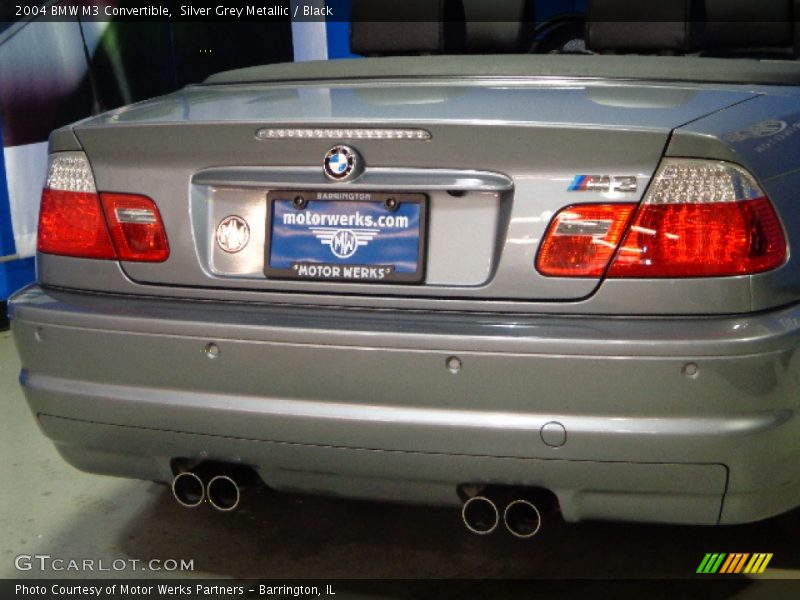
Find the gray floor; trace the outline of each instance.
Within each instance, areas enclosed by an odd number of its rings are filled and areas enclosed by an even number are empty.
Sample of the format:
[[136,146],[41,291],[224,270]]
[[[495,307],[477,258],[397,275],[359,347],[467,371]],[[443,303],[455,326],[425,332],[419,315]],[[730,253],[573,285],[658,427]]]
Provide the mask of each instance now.
[[[90,475],[76,471],[64,463],[37,428],[17,384],[19,364],[8,332],[0,332],[0,398],[2,419],[0,477],[3,492],[0,507],[0,577],[86,576],[90,573],[16,571],[13,560],[20,554],[48,554],[54,557],[103,560],[107,567],[116,559],[193,559],[195,571],[178,573],[181,577],[360,578],[542,578],[691,577],[705,552],[771,552],[775,555],[764,577],[800,578],[799,529],[788,533],[777,520],[740,527],[701,528],[605,523],[568,524],[552,519],[535,540],[522,542],[500,533],[482,539],[464,532],[456,510],[355,502],[261,492],[246,497],[241,510],[227,515],[204,508],[189,510],[177,506],[166,487],[150,483]],[[123,573],[94,573],[99,576],[158,577],[159,573],[130,570]],[[750,597],[759,585],[743,585],[737,597]]]

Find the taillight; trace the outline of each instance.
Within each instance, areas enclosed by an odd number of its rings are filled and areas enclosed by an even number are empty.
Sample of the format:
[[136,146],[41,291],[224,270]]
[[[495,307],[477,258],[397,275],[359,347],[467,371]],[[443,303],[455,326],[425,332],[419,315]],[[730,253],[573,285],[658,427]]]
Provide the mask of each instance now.
[[77,192],[66,192],[61,190],[45,189],[42,195],[38,233],[38,250],[44,253],[80,257],[104,259],[112,259],[116,258],[96,194]]
[[152,200],[146,196],[112,193],[101,193],[100,197],[110,229],[113,242],[120,260],[133,261],[162,262],[169,257],[169,248],[163,224],[158,209]]
[[577,277],[599,277],[604,273],[619,244],[631,215],[636,208],[636,204],[583,204],[568,207],[559,212],[552,220],[541,244],[536,261],[536,269],[546,276]]
[[753,177],[741,167],[727,162],[690,159],[665,159],[656,174],[647,195],[639,208],[608,272],[609,277],[645,277],[649,278],[731,276],[763,272],[781,265],[786,259],[786,243],[781,224],[769,200]]
[[170,255],[165,231],[157,208],[152,200],[144,196],[121,194],[98,194],[89,162],[83,152],[65,152],[52,155],[40,209],[37,249],[43,253],[75,257],[135,261],[162,262]]
[[743,168],[727,162],[695,159],[664,159],[641,205],[623,204],[587,204],[568,207],[554,217],[540,246],[535,266],[543,275],[569,277],[611,277],[666,278],[728,276],[757,273],[779,267],[786,260],[786,243],[781,224],[771,203],[752,176]]

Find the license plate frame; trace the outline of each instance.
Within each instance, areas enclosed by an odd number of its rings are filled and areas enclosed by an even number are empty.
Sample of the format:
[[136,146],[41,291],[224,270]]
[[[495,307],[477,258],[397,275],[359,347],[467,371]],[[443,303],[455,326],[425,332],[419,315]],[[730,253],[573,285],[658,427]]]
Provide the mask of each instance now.
[[[268,192],[266,199],[267,204],[264,254],[264,273],[268,278],[313,281],[330,281],[352,283],[396,283],[419,284],[424,280],[426,249],[428,196],[424,193],[359,191],[333,192],[314,190],[277,190]],[[406,228],[394,227],[364,226],[364,220],[370,216],[375,222],[378,216],[399,218],[406,217],[410,223]],[[402,254],[398,259],[382,263],[357,257],[358,251],[371,246],[370,252]],[[304,245],[306,254],[273,257],[277,244],[292,246]],[[322,223],[298,223],[294,220],[287,225],[284,215],[292,213],[310,221],[318,218]],[[330,225],[331,219],[350,218],[350,223]],[[416,237],[403,235],[403,230],[416,231]],[[290,230],[296,239],[286,242]],[[413,270],[409,270],[414,243]],[[397,203],[397,208],[390,210],[392,200]],[[313,244],[312,236],[316,238],[317,244]],[[351,256],[342,256],[352,250]],[[275,226],[283,228],[276,232]],[[392,238],[392,229],[397,230]]]

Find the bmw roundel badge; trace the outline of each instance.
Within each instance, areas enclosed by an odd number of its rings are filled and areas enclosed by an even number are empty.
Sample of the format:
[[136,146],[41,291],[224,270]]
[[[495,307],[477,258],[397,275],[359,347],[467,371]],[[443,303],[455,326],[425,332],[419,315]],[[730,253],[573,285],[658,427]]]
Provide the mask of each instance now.
[[362,167],[362,161],[360,156],[354,148],[344,145],[337,145],[332,148],[326,153],[323,164],[325,175],[329,178],[335,181],[344,181],[352,178],[360,174]]

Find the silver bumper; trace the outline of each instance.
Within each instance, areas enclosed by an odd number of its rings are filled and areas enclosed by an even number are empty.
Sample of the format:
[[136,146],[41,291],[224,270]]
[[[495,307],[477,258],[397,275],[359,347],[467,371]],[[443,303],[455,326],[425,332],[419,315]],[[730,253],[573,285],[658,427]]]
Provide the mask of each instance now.
[[[800,421],[798,414],[800,306],[771,313],[736,317],[624,319],[396,312],[128,298],[52,291],[33,286],[16,295],[10,303],[14,336],[23,363],[21,381],[32,410],[67,462],[87,471],[166,481],[171,478],[169,459],[179,457],[240,461],[255,467],[268,485],[281,489],[430,503],[458,503],[457,484],[489,482],[545,487],[555,492],[566,520],[597,518],[703,524],[748,522],[780,513],[800,504]],[[211,342],[220,350],[216,359],[204,351]],[[461,368],[455,372],[450,357],[458,357]]]

